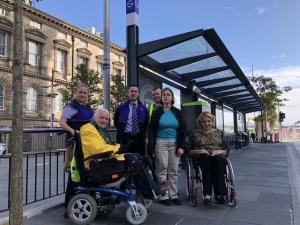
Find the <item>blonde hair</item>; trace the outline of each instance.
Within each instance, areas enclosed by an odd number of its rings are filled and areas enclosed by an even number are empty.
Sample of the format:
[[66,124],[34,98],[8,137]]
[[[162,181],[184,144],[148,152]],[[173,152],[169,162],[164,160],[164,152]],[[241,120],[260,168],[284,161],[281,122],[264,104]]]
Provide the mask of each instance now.
[[75,90],[76,90],[76,94],[78,92],[81,87],[83,87],[87,89],[89,93],[89,91],[90,89],[88,85],[84,83],[78,83]]
[[215,124],[216,118],[212,113],[208,112],[203,112],[201,113],[200,113],[196,120],[196,124],[199,129],[202,129],[201,125],[201,121],[202,121],[204,117],[206,117],[212,120],[213,122],[213,126],[215,129]]

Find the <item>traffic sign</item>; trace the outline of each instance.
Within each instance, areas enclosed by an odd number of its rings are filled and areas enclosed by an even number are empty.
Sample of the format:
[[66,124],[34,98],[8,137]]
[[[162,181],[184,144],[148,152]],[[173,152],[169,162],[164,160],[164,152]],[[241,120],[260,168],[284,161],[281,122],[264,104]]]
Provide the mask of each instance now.
[[126,14],[133,13],[135,13],[139,14],[139,0],[126,0]]

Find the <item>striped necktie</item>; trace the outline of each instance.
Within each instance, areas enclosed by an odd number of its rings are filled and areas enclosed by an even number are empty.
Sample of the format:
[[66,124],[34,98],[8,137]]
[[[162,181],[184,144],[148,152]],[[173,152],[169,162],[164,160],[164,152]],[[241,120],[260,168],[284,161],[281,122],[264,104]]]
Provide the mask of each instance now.
[[137,111],[137,107],[135,103],[133,103],[132,106],[132,134],[135,135],[139,133],[138,120]]

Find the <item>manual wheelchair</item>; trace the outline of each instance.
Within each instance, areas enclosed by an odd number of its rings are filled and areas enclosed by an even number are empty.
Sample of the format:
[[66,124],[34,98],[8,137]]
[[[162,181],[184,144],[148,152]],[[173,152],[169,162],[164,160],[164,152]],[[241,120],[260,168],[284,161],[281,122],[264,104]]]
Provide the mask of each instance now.
[[[198,191],[202,197],[203,189],[202,173],[199,165],[196,165],[193,158],[187,154],[186,157],[186,192],[188,197],[189,205],[193,207],[196,207],[198,202]],[[228,157],[229,151],[228,152],[225,158],[226,162],[226,172],[224,177],[226,186],[226,199],[228,206],[232,207],[236,206],[237,202],[236,197],[236,193],[234,175],[232,165]]]
[[[84,160],[81,144],[80,135],[75,133],[74,157],[80,177],[79,185],[76,188],[76,195],[72,196],[69,201],[67,209],[68,217],[73,224],[87,225],[93,222],[97,215],[104,215],[110,213],[116,205],[122,202],[128,202],[129,206],[126,211],[126,218],[129,223],[134,225],[141,224],[147,219],[147,210],[146,208],[150,206],[152,201],[148,198],[142,198],[142,204],[136,202],[137,196],[137,192],[133,183],[133,176],[138,168],[131,167],[125,168],[124,163],[118,163],[116,159],[111,156],[111,152],[107,152],[95,155]],[[86,170],[84,163],[85,160],[90,160],[90,169]],[[152,199],[157,198],[155,191],[152,188]],[[150,168],[141,168],[147,170]],[[143,162],[142,167],[145,165]]]

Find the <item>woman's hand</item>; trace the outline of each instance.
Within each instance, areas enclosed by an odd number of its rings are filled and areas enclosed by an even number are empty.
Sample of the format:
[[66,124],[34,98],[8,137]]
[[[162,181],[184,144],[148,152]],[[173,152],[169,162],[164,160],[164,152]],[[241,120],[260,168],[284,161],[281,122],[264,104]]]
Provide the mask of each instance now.
[[194,155],[205,154],[209,155],[208,151],[204,149],[197,149],[193,150],[190,150],[190,155]]
[[213,150],[211,156],[224,155],[226,155],[226,151],[224,150]]
[[177,152],[177,156],[179,156],[179,157],[183,155],[184,154],[184,150],[182,148],[178,148]]

